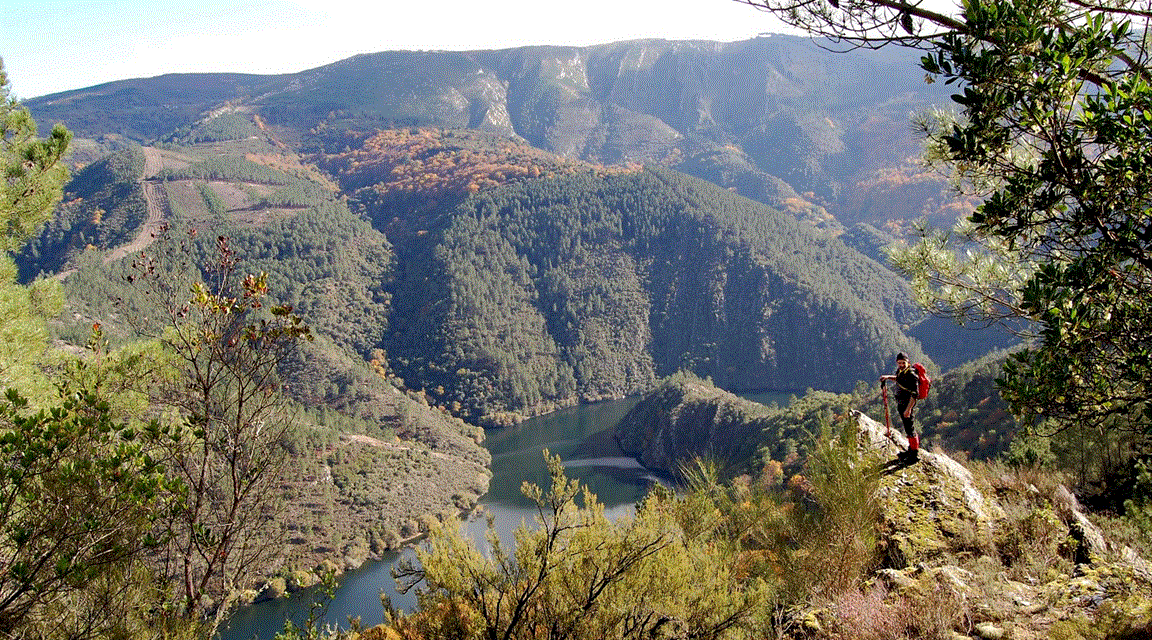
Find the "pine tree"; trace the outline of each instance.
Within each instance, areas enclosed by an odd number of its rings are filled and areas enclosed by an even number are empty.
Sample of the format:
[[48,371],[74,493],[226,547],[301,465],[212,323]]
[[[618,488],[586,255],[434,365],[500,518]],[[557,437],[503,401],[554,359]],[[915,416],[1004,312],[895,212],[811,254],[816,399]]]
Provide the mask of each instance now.
[[37,127],[28,110],[11,97],[7,77],[0,59],[0,167],[5,175],[0,187],[0,234],[5,252],[17,251],[51,216],[53,206],[60,200],[67,172],[61,161],[71,139],[71,133],[60,124],[54,126],[49,139],[36,139]]

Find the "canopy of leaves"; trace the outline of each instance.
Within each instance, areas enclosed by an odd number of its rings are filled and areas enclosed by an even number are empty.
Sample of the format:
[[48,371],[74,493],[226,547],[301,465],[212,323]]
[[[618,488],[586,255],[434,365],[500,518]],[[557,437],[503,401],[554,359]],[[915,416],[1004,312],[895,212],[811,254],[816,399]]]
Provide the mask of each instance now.
[[874,379],[894,352],[906,347],[920,353],[898,326],[915,314],[901,281],[874,262],[787,216],[708,184],[672,172],[650,171],[602,176],[589,173],[520,182],[475,195],[453,210],[445,228],[418,237],[398,250],[408,266],[397,284],[396,307],[388,348],[405,380],[421,380],[441,401],[472,417],[531,412],[573,399],[615,397],[640,392],[661,376],[688,368],[726,388],[850,388],[858,378]]
[[144,156],[139,146],[131,145],[79,170],[67,184],[64,200],[49,223],[23,250],[18,260],[21,280],[27,282],[41,273],[50,274],[58,272],[75,260],[77,254],[91,247],[108,248],[124,244],[134,237],[147,216],[147,205],[141,183],[144,167]]
[[1146,330],[1152,320],[1152,206],[1152,92],[1143,41],[1126,18],[1098,10],[1072,26],[1079,9],[1060,4],[1021,1],[966,5],[965,16],[970,34],[945,37],[937,54],[925,57],[924,68],[964,87],[955,97],[966,118],[941,134],[947,160],[977,178],[987,175],[994,182],[985,203],[971,216],[976,237],[1003,238],[1021,259],[1040,266],[1019,290],[1021,312],[1040,324],[1039,344],[1011,357],[1005,369],[1004,397],[1018,409],[1071,421],[1084,421],[1148,432],[1152,429],[1152,407],[1146,403],[1152,383],[1152,343]]
[[[0,408],[0,543],[0,561],[6,569],[0,576],[0,633],[17,636],[38,624],[45,627],[40,634],[73,633],[77,637],[94,637],[120,624],[111,610],[88,621],[92,627],[49,631],[52,625],[40,619],[44,608],[69,594],[89,588],[160,542],[153,535],[156,523],[163,519],[177,487],[164,477],[162,465],[149,453],[154,440],[148,433],[111,420],[109,405],[92,393],[65,393],[57,406],[30,414],[27,401],[11,388]],[[116,607],[125,602],[113,599]]]
[[929,302],[946,312],[987,320],[1024,319],[1035,341],[1006,360],[1001,392],[1016,413],[1046,416],[1049,430],[1086,424],[1144,435],[1139,455],[1147,455],[1152,424],[1152,346],[1147,329],[1152,323],[1152,76],[1147,38],[1152,12],[1146,4],[1037,0],[963,0],[958,14],[940,13],[923,3],[898,0],[849,0],[827,3],[804,0],[754,1],[792,24],[863,47],[897,43],[925,49],[921,64],[929,79],[953,87],[957,114],[939,114],[924,124],[931,158],[947,169],[959,187],[983,201],[971,215],[963,238],[985,246],[958,259],[938,235],[903,255],[905,269],[920,278]]

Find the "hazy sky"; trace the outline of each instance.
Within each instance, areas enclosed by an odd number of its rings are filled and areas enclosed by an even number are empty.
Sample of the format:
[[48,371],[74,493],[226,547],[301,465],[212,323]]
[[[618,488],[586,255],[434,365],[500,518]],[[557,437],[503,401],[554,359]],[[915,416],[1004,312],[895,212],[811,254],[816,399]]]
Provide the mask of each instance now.
[[519,0],[466,1],[373,0],[169,0],[165,2],[138,0],[6,0],[0,23],[0,54],[8,73],[13,95],[22,99],[129,78],[148,77],[171,72],[215,72],[286,73],[309,69],[357,54],[398,49],[432,49],[463,50],[512,47],[528,44],[592,44],[638,38],[740,40],[780,29],[779,23],[767,14],[732,0],[562,0],[558,2]]

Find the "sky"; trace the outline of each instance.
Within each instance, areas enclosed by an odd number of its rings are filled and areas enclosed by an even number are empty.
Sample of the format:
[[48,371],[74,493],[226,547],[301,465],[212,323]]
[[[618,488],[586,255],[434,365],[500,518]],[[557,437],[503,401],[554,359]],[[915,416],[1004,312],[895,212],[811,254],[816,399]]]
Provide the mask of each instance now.
[[391,50],[468,50],[505,48],[533,44],[586,45],[641,38],[692,39],[735,41],[782,30],[780,23],[768,14],[733,0],[562,0],[558,2],[523,0],[440,0],[433,2],[418,0],[169,0],[162,2],[139,0],[6,0],[0,20],[0,55],[8,72],[11,94],[21,100],[121,79],[149,77],[173,72],[234,72],[268,74],[299,72],[359,54]]

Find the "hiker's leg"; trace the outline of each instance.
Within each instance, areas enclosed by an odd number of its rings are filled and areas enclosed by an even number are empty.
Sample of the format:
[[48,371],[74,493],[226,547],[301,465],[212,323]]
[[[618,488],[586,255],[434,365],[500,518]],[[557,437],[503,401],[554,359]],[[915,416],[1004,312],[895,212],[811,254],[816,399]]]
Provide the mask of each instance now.
[[918,452],[919,439],[915,431],[914,420],[911,415],[904,415],[911,403],[911,398],[907,402],[901,403],[900,410],[900,414],[905,432],[908,439],[908,448],[909,452]]
[[898,409],[906,436],[910,438],[915,436],[914,421],[912,417],[906,414],[911,403],[910,399],[897,403],[899,404]]

